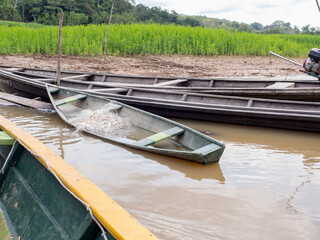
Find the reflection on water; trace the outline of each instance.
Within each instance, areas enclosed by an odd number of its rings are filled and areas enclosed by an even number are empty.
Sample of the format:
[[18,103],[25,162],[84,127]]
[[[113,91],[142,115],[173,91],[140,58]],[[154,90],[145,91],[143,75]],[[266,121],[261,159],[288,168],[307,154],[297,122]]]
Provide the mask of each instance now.
[[304,158],[319,158],[320,141],[320,137],[319,133],[285,130],[268,128],[254,127],[250,127],[232,124],[221,124],[217,123],[213,124],[209,122],[204,122],[179,119],[182,124],[190,125],[200,131],[205,132],[214,138],[222,139],[222,140],[239,144],[248,144],[269,149],[283,151],[290,153],[304,154]]
[[226,149],[219,163],[207,166],[122,147],[76,132],[59,119],[56,114],[12,106],[0,106],[0,113],[35,136],[76,168],[125,208],[161,239],[259,239],[320,239],[320,209],[319,205],[320,193],[320,134],[292,131],[269,129],[195,121],[177,120],[184,124],[206,133],[217,139],[225,142]]

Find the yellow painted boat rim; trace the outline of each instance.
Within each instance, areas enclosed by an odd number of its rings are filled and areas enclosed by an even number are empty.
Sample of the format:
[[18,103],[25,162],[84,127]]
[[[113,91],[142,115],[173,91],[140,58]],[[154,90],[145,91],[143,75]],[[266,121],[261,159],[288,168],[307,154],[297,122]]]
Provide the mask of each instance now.
[[50,169],[67,189],[84,203],[91,209],[94,216],[105,229],[117,239],[136,240],[153,239],[157,239],[148,229],[143,226],[125,210],[100,189],[86,178],[68,163],[61,158],[46,146],[34,137],[23,130],[8,120],[1,116],[0,117],[0,125],[1,129],[17,140],[31,152],[40,162],[43,166]]

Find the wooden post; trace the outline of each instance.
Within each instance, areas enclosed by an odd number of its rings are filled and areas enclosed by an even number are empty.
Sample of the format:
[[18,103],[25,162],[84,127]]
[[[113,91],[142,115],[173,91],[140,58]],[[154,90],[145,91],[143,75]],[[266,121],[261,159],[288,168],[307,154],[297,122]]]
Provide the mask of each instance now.
[[113,9],[114,7],[114,2],[113,0],[111,9],[110,13],[108,25],[105,37],[104,53],[104,61],[106,61],[106,53],[107,39],[109,28],[111,22]]
[[318,7],[319,12],[320,12],[320,8],[318,0],[316,0],[316,3]]
[[59,26],[59,32],[58,49],[58,55],[57,72],[56,77],[57,81],[57,85],[60,86],[61,76],[61,45],[62,33],[63,17],[63,11],[62,9],[60,13]]

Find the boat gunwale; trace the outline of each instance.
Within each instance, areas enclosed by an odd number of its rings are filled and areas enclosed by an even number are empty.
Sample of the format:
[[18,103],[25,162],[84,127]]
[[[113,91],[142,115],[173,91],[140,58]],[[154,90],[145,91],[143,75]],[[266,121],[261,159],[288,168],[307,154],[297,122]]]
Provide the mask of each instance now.
[[[185,106],[186,104],[194,106],[204,107],[212,109],[222,109],[222,108],[226,111],[228,110],[233,111],[234,108],[236,113],[237,111],[241,112],[254,113],[258,113],[260,109],[264,111],[260,111],[264,113],[280,112],[287,113],[292,113],[292,114],[296,113],[300,115],[296,116],[301,116],[300,114],[303,113],[315,114],[319,114],[320,118],[320,111],[303,110],[285,109],[269,108],[257,107],[237,106],[233,105],[229,105],[210,103],[193,102],[174,100],[159,99],[159,98],[155,99],[146,97],[134,96],[130,96],[118,94],[110,93],[102,93],[100,92],[98,96],[108,98],[108,97],[117,99],[117,101],[123,101],[128,99],[135,100],[144,100],[150,102],[154,102],[171,103]],[[301,103],[303,105],[308,105],[312,106],[317,105],[320,107],[320,102],[317,104],[310,102],[302,102],[304,101],[298,102],[297,100],[297,104]],[[248,100],[248,101],[252,100],[255,102],[264,102],[263,99],[251,98],[244,99],[240,99],[241,100]],[[207,97],[212,95],[207,95],[201,94],[203,95],[191,95],[189,96]],[[276,99],[271,103],[279,103]],[[135,89],[140,91],[142,89]],[[80,92],[86,92],[85,90]],[[155,92],[159,94],[159,91]],[[167,93],[166,91],[162,93]],[[211,97],[216,97],[215,95]],[[229,99],[234,99],[233,97]],[[287,102],[280,102],[283,103]],[[270,99],[265,99],[268,100]],[[270,101],[265,101],[268,102]]]
[[46,168],[50,167],[50,168],[70,191],[91,207],[94,215],[103,226],[117,239],[153,239],[153,240],[157,239],[151,232],[139,223],[125,210],[117,203],[68,163],[57,155],[40,141],[11,122],[0,115],[0,128],[15,139],[21,142],[34,157]]
[[[206,80],[212,81],[210,80],[237,81],[242,82],[244,81],[253,82],[262,80],[259,78],[246,79],[244,80],[240,77],[234,79],[230,79],[230,77],[195,77],[181,76],[183,77],[177,76],[153,76],[131,75],[120,74],[104,73],[100,73],[81,71],[63,70],[62,73],[73,74],[77,75],[80,74],[88,74],[102,76],[109,76],[120,77],[131,78],[154,79],[156,78],[166,80],[174,80],[178,78],[180,79],[197,80],[203,80],[208,81]],[[48,68],[38,68],[22,67],[12,66],[0,65],[0,70],[3,68],[17,68],[24,69],[21,71],[16,71],[18,72],[22,72],[26,70],[31,71],[53,72],[55,74],[56,70]],[[314,83],[319,83],[319,79],[309,80],[290,80],[284,79],[286,80],[279,79],[275,80],[271,79],[264,79],[261,81],[272,82],[290,82],[309,83],[307,82]]]

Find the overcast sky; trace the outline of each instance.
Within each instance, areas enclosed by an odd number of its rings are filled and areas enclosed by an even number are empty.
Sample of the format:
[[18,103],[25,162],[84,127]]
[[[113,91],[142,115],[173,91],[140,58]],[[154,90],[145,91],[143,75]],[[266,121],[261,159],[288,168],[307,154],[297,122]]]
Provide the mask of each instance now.
[[228,20],[233,20],[250,24],[254,22],[258,22],[264,25],[270,25],[276,20],[281,20],[286,22],[290,22],[292,26],[297,25],[299,28],[308,24],[315,27],[320,27],[320,13],[318,10],[317,5],[315,0],[198,0],[194,1],[190,0],[135,0],[136,4],[141,3],[149,7],[160,6],[162,9],[173,10],[180,14],[195,15],[204,15],[208,17],[220,18],[224,18]]

